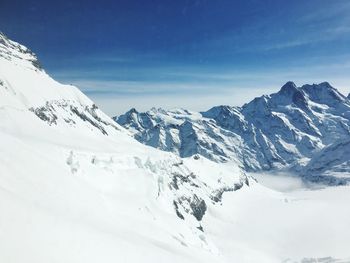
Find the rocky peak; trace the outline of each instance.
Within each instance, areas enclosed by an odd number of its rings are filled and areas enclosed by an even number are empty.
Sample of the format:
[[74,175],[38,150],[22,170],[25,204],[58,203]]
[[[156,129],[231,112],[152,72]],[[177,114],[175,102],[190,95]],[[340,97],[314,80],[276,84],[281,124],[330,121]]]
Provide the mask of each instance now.
[[138,114],[139,112],[134,108],[132,108],[126,113],[131,114]]
[[305,110],[307,109],[308,101],[306,97],[305,96],[304,92],[300,90],[299,90],[293,94],[292,101],[296,106]]
[[222,105],[213,107],[212,108],[205,112],[201,112],[202,116],[208,118],[212,118],[214,119],[221,115],[230,115],[232,110],[232,107],[224,105]]
[[124,125],[128,123],[134,123],[135,121],[137,122],[139,121],[136,121],[138,113],[138,111],[134,108],[132,108],[124,114],[121,114],[123,115],[113,117],[114,120],[118,120],[118,122],[122,125]]
[[327,82],[323,82],[319,84],[305,85],[304,84],[301,88],[309,97],[309,98],[315,102],[333,106],[335,104],[333,103],[343,102],[346,98],[345,96],[340,93],[333,87]]
[[298,89],[294,82],[290,81],[289,81],[285,84],[284,84],[278,93],[282,95],[290,96],[294,94],[294,93],[298,91]]
[[33,66],[37,69],[42,70],[41,64],[40,63],[37,57],[31,50],[24,46],[16,42],[9,39],[4,33],[0,32],[0,58],[3,58],[10,61],[15,60],[28,61]]
[[271,110],[269,105],[270,103],[271,97],[267,95],[262,95],[264,96],[254,98],[252,101],[242,106],[242,112],[244,115],[251,116],[259,115],[260,116],[269,115]]
[[296,86],[294,82],[290,81],[283,85],[279,92],[276,93],[271,95],[272,100],[272,104],[276,105],[274,106],[281,105],[288,105],[293,104],[300,108],[306,109],[307,107],[307,99],[305,94],[301,89]]

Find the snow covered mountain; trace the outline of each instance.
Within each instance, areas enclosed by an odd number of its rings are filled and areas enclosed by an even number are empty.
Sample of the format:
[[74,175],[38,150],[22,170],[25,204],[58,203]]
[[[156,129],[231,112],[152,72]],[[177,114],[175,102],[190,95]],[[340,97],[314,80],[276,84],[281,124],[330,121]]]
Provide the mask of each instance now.
[[[106,115],[88,98],[75,87],[58,83],[45,73],[33,52],[0,33],[0,262],[43,262],[85,263],[92,262],[311,262],[347,262],[350,231],[344,231],[348,227],[350,192],[348,186],[326,189],[322,191],[300,191],[288,194],[266,188],[244,173],[241,168],[233,163],[214,162],[198,154],[183,159],[174,154],[143,145],[132,138],[130,133]],[[187,118],[187,125],[197,131],[202,118],[213,128],[225,133],[229,130],[216,126],[215,121],[198,114],[181,111],[164,114],[169,122],[181,126],[182,118]],[[189,144],[187,150],[191,151],[191,138],[197,134],[186,133]],[[241,116],[236,108],[227,108],[233,111],[232,116]],[[346,161],[333,163],[339,167]],[[344,145],[343,150],[345,155],[348,148]],[[324,155],[330,154],[331,150],[325,151]],[[182,141],[174,141],[175,146]],[[197,149],[207,149],[201,145]]]
[[313,176],[308,178],[313,181],[316,182],[324,181],[325,183],[334,185],[343,184],[350,181],[350,137],[348,139],[337,141],[324,148],[313,157],[308,164],[304,167],[302,171],[302,175],[306,177],[311,174]]
[[[237,190],[249,184],[249,178],[236,166],[222,166],[204,158],[191,158],[184,160],[170,153],[166,154],[158,150],[142,145],[128,135],[127,131],[107,116],[89,99],[75,87],[58,83],[48,76],[41,67],[36,56],[30,50],[0,34],[0,140],[1,144],[0,159],[0,210],[11,212],[1,216],[0,225],[1,236],[13,238],[7,241],[1,238],[0,258],[2,262],[26,262],[28,256],[20,253],[12,260],[12,250],[27,248],[32,262],[78,262],[73,259],[65,260],[58,254],[52,261],[52,251],[43,256],[37,254],[36,243],[41,243],[48,238],[44,231],[69,231],[79,221],[93,229],[108,226],[124,238],[115,253],[121,253],[120,259],[127,256],[121,252],[131,248],[143,251],[140,255],[127,255],[137,261],[143,260],[149,247],[144,243],[149,243],[153,246],[170,246],[177,252],[186,246],[195,247],[206,247],[197,254],[205,254],[215,249],[205,237],[205,227],[200,223],[210,206],[220,204],[224,193]],[[156,256],[149,253],[146,259],[167,259],[169,253],[178,261],[188,260],[169,252]],[[39,218],[41,213],[60,216],[64,224],[55,225],[55,217]],[[39,225],[37,219],[42,220],[43,235],[38,236],[33,234]],[[101,243],[110,246],[116,240],[104,237],[95,237],[102,238]],[[23,213],[29,213],[34,217],[28,222],[23,222]],[[56,245],[64,241],[54,232]],[[83,242],[85,246],[89,246],[89,242]],[[26,200],[24,209],[22,200]],[[150,238],[149,242],[142,237]]]
[[251,171],[291,168],[298,171],[318,152],[326,146],[338,140],[350,138],[350,100],[341,94],[327,82],[299,87],[292,82],[288,82],[276,93],[259,97],[241,107],[221,106],[214,107],[207,111],[198,113],[181,109],[171,110],[155,109],[142,113],[132,109],[123,115],[115,117],[115,121],[129,130],[138,141],[156,148],[175,153],[182,157],[188,157],[195,154],[199,154],[217,162],[228,162],[239,163],[242,168]]

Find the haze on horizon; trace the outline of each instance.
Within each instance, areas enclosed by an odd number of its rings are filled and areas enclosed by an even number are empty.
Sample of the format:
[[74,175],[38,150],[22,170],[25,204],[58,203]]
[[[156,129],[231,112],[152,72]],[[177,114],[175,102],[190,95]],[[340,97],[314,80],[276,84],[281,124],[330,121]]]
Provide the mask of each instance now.
[[350,48],[350,2],[341,0],[335,1],[316,0],[304,1],[252,1],[166,0],[142,1],[129,0],[107,1],[15,1],[3,0],[0,9],[0,30],[13,39],[30,47],[39,57],[46,71],[59,81],[76,85],[111,115],[119,114],[133,107],[143,111],[153,106],[166,108],[181,107],[197,110],[203,110],[218,104],[241,105],[256,96],[276,92],[286,81],[293,80],[298,85],[328,81],[346,96],[350,91]]

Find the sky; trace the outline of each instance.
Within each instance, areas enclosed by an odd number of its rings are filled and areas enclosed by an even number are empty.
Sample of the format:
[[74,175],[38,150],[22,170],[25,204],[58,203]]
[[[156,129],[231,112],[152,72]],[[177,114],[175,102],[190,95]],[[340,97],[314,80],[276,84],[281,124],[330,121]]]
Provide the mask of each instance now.
[[348,95],[350,87],[350,1],[300,0],[289,1],[275,0],[247,0],[243,1],[227,0],[136,0],[95,1],[0,0],[0,30],[10,38],[27,46],[37,54],[45,70],[58,81],[77,86],[111,116],[120,114],[133,107],[139,110],[146,110],[152,107],[174,108],[181,107],[193,110],[204,110],[218,104],[241,105],[257,96],[276,92],[285,82],[292,80],[298,85],[327,81],[343,93]]

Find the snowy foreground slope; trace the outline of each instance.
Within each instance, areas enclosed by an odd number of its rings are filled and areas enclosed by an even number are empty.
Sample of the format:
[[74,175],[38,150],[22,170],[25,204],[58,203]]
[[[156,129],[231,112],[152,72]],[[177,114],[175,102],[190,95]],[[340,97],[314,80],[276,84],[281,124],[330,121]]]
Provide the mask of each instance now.
[[[328,83],[309,85],[298,87],[292,82],[288,82],[276,93],[259,97],[241,107],[220,106],[214,107],[208,111],[199,113],[180,109],[172,110],[154,109],[140,114],[134,108],[123,115],[114,118],[117,122],[132,132],[135,138],[143,143],[166,151],[173,152],[182,157],[188,157],[194,154],[200,154],[217,162],[232,162],[249,171],[273,170],[288,169],[298,173],[308,180],[334,184],[348,183],[350,177],[331,178],[328,174],[321,173],[322,170],[332,170],[331,163],[324,157],[321,164],[319,159],[311,160],[316,154],[330,144],[350,139],[350,100],[341,94]],[[309,162],[317,162],[321,169],[317,170],[303,167]],[[342,155],[349,163],[350,155],[341,151],[346,148],[337,147],[338,155]]]
[[317,258],[327,258],[328,262],[345,262],[349,256],[347,245],[350,235],[348,228],[350,190],[347,186],[313,191],[299,190],[295,192],[284,193],[264,187],[248,176],[237,165],[217,163],[203,157],[195,156],[183,159],[171,153],[164,152],[141,144],[132,138],[129,133],[98,109],[94,103],[74,87],[57,83],[42,70],[36,56],[26,48],[0,35],[0,237],[0,262],[214,262],[313,262]]

